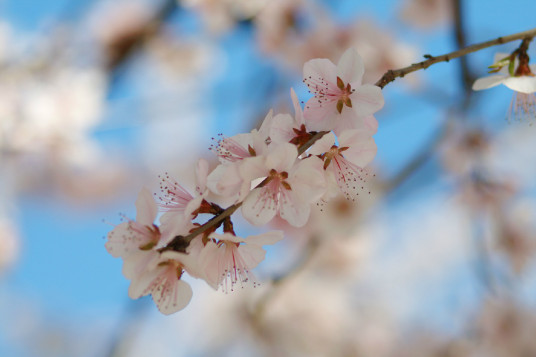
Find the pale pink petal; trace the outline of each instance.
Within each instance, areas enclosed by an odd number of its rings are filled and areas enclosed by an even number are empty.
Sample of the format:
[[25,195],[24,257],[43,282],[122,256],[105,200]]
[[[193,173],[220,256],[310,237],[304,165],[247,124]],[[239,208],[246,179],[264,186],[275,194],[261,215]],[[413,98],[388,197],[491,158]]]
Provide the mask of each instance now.
[[349,130],[342,133],[339,137],[339,147],[348,147],[348,149],[342,152],[342,155],[352,163],[362,168],[369,164],[374,158],[377,152],[377,147],[372,137],[369,132],[361,130]]
[[219,249],[216,243],[209,241],[206,245],[201,251],[198,258],[199,262],[200,270],[204,280],[214,289],[217,290],[221,282],[224,277],[220,271],[221,260],[223,259],[223,251]]
[[123,222],[117,226],[110,232],[108,233],[107,240],[105,246],[108,252],[114,257],[120,257],[139,249],[138,248],[142,239],[136,239],[137,235],[133,236],[133,232],[129,227],[130,222]]
[[200,206],[206,195],[204,195],[196,197],[189,202],[184,211],[184,216],[187,220],[191,219],[194,214],[195,211],[199,209]]
[[258,264],[264,260],[266,252],[264,249],[257,245],[244,244],[237,247],[237,252],[240,256],[244,264],[248,271],[255,268]]
[[246,159],[240,164],[238,169],[241,176],[244,182],[248,189],[251,181],[260,177],[267,177],[267,171],[265,163],[265,156],[256,156],[258,157],[253,157]]
[[292,195],[298,199],[294,202],[303,202],[304,205],[316,202],[324,195],[326,188],[325,176],[323,166],[323,161],[317,157],[309,157],[309,158],[302,160],[291,174],[288,180],[292,188]]
[[156,268],[144,271],[141,275],[133,278],[129,287],[128,292],[129,297],[133,299],[137,299],[143,296],[150,294],[152,291],[155,280],[157,281],[162,273],[162,267],[158,267]]
[[351,97],[353,108],[360,117],[364,117],[373,114],[382,108],[384,104],[384,100],[382,92],[380,88],[374,85],[370,84],[365,84],[365,85],[355,88],[355,92],[352,93]]
[[274,244],[284,238],[284,233],[281,231],[271,231],[261,234],[252,236],[248,236],[245,240],[246,244],[249,245],[255,245],[259,246],[270,245]]
[[291,225],[295,227],[300,227],[304,226],[307,221],[309,217],[310,211],[310,203],[305,203],[298,199],[297,195],[292,194],[291,191],[286,190],[282,190],[280,200],[280,216],[285,220]]
[[274,117],[272,126],[270,132],[270,137],[273,143],[287,143],[296,136],[294,132],[292,128],[298,128],[297,124],[290,114],[279,114]]
[[312,97],[306,102],[304,110],[304,114],[306,125],[308,129],[316,131],[331,130],[331,124],[328,120],[332,118],[338,118],[339,114],[337,111],[335,102],[329,102],[325,101],[319,102],[318,98]]
[[481,78],[477,79],[473,84],[472,89],[476,91],[477,90],[481,90],[490,88],[498,85],[502,83],[508,77],[507,75],[497,74],[498,75],[494,75]]
[[222,234],[214,233],[209,236],[211,238],[213,238],[219,240],[224,240],[230,242],[237,243],[241,243],[245,242],[245,239],[237,236],[231,233],[224,233]]
[[201,251],[204,247],[201,237],[195,237],[190,243],[187,249],[187,254],[175,251],[170,250],[162,253],[160,255],[159,261],[174,261],[181,264],[183,269],[191,276],[197,278],[205,278],[201,273],[199,265],[199,256]]
[[289,171],[292,167],[296,161],[298,154],[296,146],[292,144],[288,143],[284,143],[276,146],[266,157],[266,168],[270,169],[274,169],[279,172],[284,171]]
[[332,170],[340,190],[345,195],[347,199],[354,200],[362,187],[365,177],[362,169],[343,157],[338,155],[333,158],[332,163],[329,167]]
[[159,258],[159,253],[153,250],[145,251],[139,249],[136,251],[123,258],[123,265],[122,272],[124,276],[128,279],[134,279],[142,275],[148,268],[148,267],[152,267]]
[[268,223],[276,214],[278,207],[275,194],[267,187],[263,187],[261,188],[257,188],[251,191],[247,197],[246,197],[242,206],[242,214],[244,218],[254,225],[262,225]]
[[372,115],[371,115],[364,118],[363,119],[365,124],[367,128],[369,128],[371,134],[375,134],[377,132],[379,124],[375,117]]
[[304,64],[303,74],[304,76],[304,81],[312,93],[317,93],[320,91],[324,91],[327,86],[336,88],[337,67],[328,59],[312,59]]
[[298,97],[292,87],[291,89],[291,96],[294,108],[295,114],[295,121],[298,127],[305,123],[303,115],[302,107],[301,106]]
[[183,308],[187,306],[191,299],[193,294],[192,290],[189,284],[177,278],[172,268],[170,269],[161,287],[153,290],[152,295],[153,300],[156,304],[160,312],[165,315],[169,315],[183,309]]
[[354,48],[348,48],[342,56],[339,61],[337,67],[337,75],[342,79],[345,84],[350,83],[353,87],[354,84],[361,85],[363,75],[365,70],[363,61],[361,57],[358,53]]
[[140,224],[148,226],[153,224],[157,214],[157,206],[152,194],[145,188],[143,188],[140,193],[137,199],[136,204],[137,213],[136,220]]
[[330,133],[326,134],[312,145],[308,152],[309,153],[313,155],[320,155],[330,150],[333,145],[335,144],[335,140],[336,140],[335,136],[332,132],[328,132]]
[[536,76],[519,76],[517,77],[510,77],[504,80],[503,83],[506,87],[518,92],[527,94],[536,92]]
[[243,179],[240,175],[238,168],[238,165],[219,165],[211,172],[207,179],[207,185],[210,190],[215,193],[226,197],[230,197],[235,195],[239,193],[243,183]]
[[196,167],[196,177],[197,185],[196,190],[199,195],[202,195],[205,191],[206,190],[207,178],[209,170],[209,165],[206,159],[199,159],[199,160]]
[[271,108],[270,110],[263,121],[260,128],[259,128],[258,132],[261,136],[264,141],[269,135],[271,131],[272,124],[273,118],[273,111]]
[[159,244],[161,246],[165,245],[171,241],[175,236],[183,234],[188,231],[188,225],[191,224],[190,220],[185,216],[183,212],[169,211],[171,212],[167,212],[160,217],[160,227],[161,238]]

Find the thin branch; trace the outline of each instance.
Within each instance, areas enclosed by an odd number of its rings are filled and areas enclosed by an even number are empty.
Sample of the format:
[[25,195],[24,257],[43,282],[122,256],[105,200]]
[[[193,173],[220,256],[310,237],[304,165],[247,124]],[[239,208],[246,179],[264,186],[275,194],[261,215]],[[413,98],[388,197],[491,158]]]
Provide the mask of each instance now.
[[397,78],[401,78],[408,74],[418,70],[425,69],[436,63],[443,62],[448,62],[451,60],[485,48],[518,40],[527,39],[532,39],[536,34],[536,28],[530,30],[506,36],[496,38],[496,39],[472,45],[459,50],[438,56],[424,55],[428,60],[413,64],[407,67],[395,70],[389,70],[377,81],[375,85],[383,89],[388,84],[392,82]]
[[[171,250],[175,250],[174,247],[178,246],[182,247],[186,246],[197,236],[218,225],[233,214],[238,208],[242,206],[243,201],[241,201],[228,207],[224,211],[217,215],[216,215],[208,221],[196,229],[186,236],[177,236],[165,247],[160,250],[162,251]],[[312,136],[310,140],[308,141],[298,149],[298,156],[302,155],[309,148],[317,141],[330,131],[321,131]],[[258,188],[263,187],[267,183],[266,179],[254,188]]]

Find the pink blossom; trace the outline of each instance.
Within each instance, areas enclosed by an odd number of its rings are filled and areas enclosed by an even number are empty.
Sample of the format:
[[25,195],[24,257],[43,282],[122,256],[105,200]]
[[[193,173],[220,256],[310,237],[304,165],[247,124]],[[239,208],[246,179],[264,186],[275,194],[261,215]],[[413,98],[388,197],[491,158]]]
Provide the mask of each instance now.
[[118,225],[108,235],[108,240],[105,246],[107,250],[112,256],[125,258],[129,255],[137,252],[141,250],[150,250],[159,242],[161,235],[159,228],[154,223],[157,213],[157,206],[150,192],[144,188],[140,193],[136,202],[137,214],[135,221],[129,220]]
[[306,223],[310,212],[310,204],[318,200],[324,193],[326,186],[321,166],[321,161],[314,157],[297,162],[297,146],[287,143],[276,146],[268,155],[247,159],[240,168],[240,172],[246,183],[259,178],[264,178],[264,186],[253,189],[247,196],[243,202],[242,209],[243,216],[251,223],[255,225],[261,225],[270,221],[277,213],[293,226],[300,227]]
[[175,236],[176,231],[184,230],[185,225],[197,216],[197,212],[200,208],[204,200],[208,193],[207,185],[208,167],[208,163],[205,159],[200,159],[197,164],[196,171],[196,182],[195,197],[168,175],[161,177],[161,189],[162,195],[157,197],[161,200],[160,206],[166,213],[160,218],[162,235],[168,238],[161,244],[166,245],[169,240]]
[[279,231],[275,231],[253,236],[250,236],[245,239],[236,236],[230,233],[219,234],[215,233],[210,236],[211,240],[206,245],[201,252],[199,259],[199,264],[204,272],[206,281],[216,289],[221,286],[223,291],[227,292],[232,291],[237,283],[245,283],[251,281],[256,285],[251,270],[257,266],[264,259],[266,251],[261,246],[275,243],[283,238],[283,232]]
[[182,275],[187,265],[191,262],[187,254],[169,251],[161,254],[158,259],[152,261],[150,266],[141,274],[137,278],[133,279],[129,288],[129,297],[136,299],[146,295],[151,294],[154,301],[162,314],[168,315],[183,309],[189,302],[193,294],[189,284],[181,280]]
[[242,134],[238,134],[232,137],[224,137],[220,133],[220,139],[218,140],[216,145],[211,146],[211,150],[216,153],[221,163],[231,163],[239,161],[249,157],[260,155],[266,150],[266,141],[270,133],[269,128],[273,119],[273,112],[271,109],[266,116],[259,130],[253,129],[250,133]]
[[270,109],[259,130],[254,129],[249,134],[239,134],[229,138],[223,138],[219,140],[217,145],[210,148],[217,154],[221,164],[214,169],[207,178],[207,185],[210,190],[216,194],[226,197],[232,197],[237,195],[237,200],[241,200],[245,194],[250,191],[248,186],[244,191],[244,183],[242,178],[239,173],[239,167],[244,159],[262,155],[267,149],[267,143],[273,118],[273,113]]
[[[370,123],[373,114],[383,107],[384,102],[382,93],[380,88],[371,84],[362,84],[364,69],[363,61],[355,49],[351,48],[344,53],[336,67],[329,59],[313,59],[304,64],[304,82],[314,95],[305,105],[304,114],[309,127],[314,130],[332,130],[339,135],[344,129],[356,129],[367,127],[367,123],[362,118],[367,118]],[[373,123],[372,127],[377,126]]]
[[307,141],[309,137],[307,134],[309,130],[303,115],[303,112],[296,94],[291,87],[291,96],[295,112],[295,116],[293,117],[288,114],[279,114],[274,117],[270,130],[270,138],[273,143],[286,143],[290,142],[296,145],[301,144],[303,140]]
[[360,186],[360,181],[363,182],[368,174],[363,168],[369,164],[376,155],[377,149],[375,142],[368,130],[349,130],[344,132],[338,137],[339,145],[335,145],[335,136],[331,133],[324,136],[312,146],[309,152],[314,155],[319,155],[324,161],[324,170],[330,174],[343,194],[349,199],[354,200],[358,193]]

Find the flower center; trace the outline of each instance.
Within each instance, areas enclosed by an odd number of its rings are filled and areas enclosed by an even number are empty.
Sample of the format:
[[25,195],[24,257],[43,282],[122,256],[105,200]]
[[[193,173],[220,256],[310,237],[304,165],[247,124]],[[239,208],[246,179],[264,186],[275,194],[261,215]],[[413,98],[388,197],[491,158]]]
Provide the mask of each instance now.
[[352,89],[350,84],[349,83],[345,85],[344,81],[339,77],[337,77],[337,86],[340,90],[339,100],[337,102],[337,110],[341,115],[344,105],[351,108],[352,107],[352,103],[350,97],[350,96],[355,90],[356,89]]
[[278,183],[282,186],[287,190],[291,190],[291,186],[290,185],[286,180],[288,177],[288,173],[285,171],[279,172],[274,169],[271,169],[268,178],[271,182]]

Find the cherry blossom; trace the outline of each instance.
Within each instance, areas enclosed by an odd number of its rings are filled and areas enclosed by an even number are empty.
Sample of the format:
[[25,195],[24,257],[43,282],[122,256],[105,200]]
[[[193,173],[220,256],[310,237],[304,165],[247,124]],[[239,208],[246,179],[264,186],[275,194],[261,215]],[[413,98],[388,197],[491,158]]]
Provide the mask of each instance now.
[[311,136],[307,127],[307,123],[304,118],[302,109],[296,94],[291,87],[291,96],[295,112],[295,116],[293,117],[288,114],[279,114],[274,117],[270,130],[270,138],[272,143],[291,143],[296,145],[299,147],[309,140]]
[[108,235],[108,240],[105,245],[106,249],[112,256],[125,258],[139,251],[149,250],[156,246],[160,239],[161,235],[159,228],[154,223],[157,213],[157,206],[150,192],[144,188],[140,193],[136,202],[137,214],[135,221],[128,219],[114,228]]
[[237,195],[237,201],[243,199],[244,195],[249,192],[249,187],[243,185],[243,180],[239,173],[239,167],[244,159],[261,155],[267,150],[267,144],[273,119],[273,113],[271,109],[266,116],[259,130],[254,129],[250,133],[244,134],[239,134],[229,138],[223,138],[219,140],[216,146],[212,146],[210,150],[215,151],[221,164],[214,169],[207,178],[207,186],[213,192],[219,195],[229,197]]
[[162,314],[168,315],[183,309],[189,302],[193,294],[192,290],[189,284],[181,280],[183,272],[191,261],[187,254],[176,252],[165,252],[160,255],[158,259],[153,260],[150,265],[140,276],[133,280],[129,288],[129,297],[136,299],[146,295],[151,294],[154,301]]
[[[237,283],[245,283],[254,280],[251,271],[254,268],[264,259],[266,251],[261,246],[275,243],[283,239],[283,232],[279,231],[274,231],[258,235],[250,236],[245,239],[238,237],[231,233],[218,234],[214,233],[209,237],[210,239],[199,255],[199,261],[200,269],[204,272],[207,283],[216,289],[221,285],[223,292],[233,291],[234,287]],[[252,281],[255,287],[258,284],[254,281]]]
[[339,135],[344,129],[356,129],[369,126],[376,127],[375,120],[371,115],[382,108],[384,103],[383,96],[380,88],[371,84],[362,84],[364,69],[363,61],[355,49],[351,48],[344,53],[337,66],[327,59],[313,59],[304,64],[304,82],[314,95],[305,105],[304,114],[310,128],[314,130],[332,130]]
[[474,90],[481,90],[491,88],[502,84],[515,92],[510,105],[508,119],[514,119],[521,120],[525,118],[536,118],[536,77],[534,74],[536,71],[536,65],[528,65],[528,56],[525,57],[523,61],[513,60],[513,55],[502,53],[496,53],[494,63],[490,68],[498,68],[492,72],[499,72],[496,74],[480,78],[475,81],[472,88]]
[[[205,201],[205,198],[208,193],[207,185],[208,167],[208,162],[201,158],[196,165],[196,181],[195,198],[190,193],[167,174],[161,177],[161,193],[158,197],[160,201],[159,207],[166,212],[160,219],[161,224],[161,228],[163,235],[170,239],[174,236],[173,232],[183,229],[182,225],[187,223],[199,213]],[[162,244],[166,244],[169,240],[164,240]]]
[[368,130],[349,130],[344,132],[338,137],[339,145],[335,145],[335,136],[330,132],[312,146],[309,152],[314,155],[319,155],[324,161],[324,170],[330,173],[331,182],[335,181],[341,192],[349,199],[355,199],[361,186],[360,181],[363,182],[368,174],[363,169],[372,161],[376,154],[377,148],[373,138]]
[[300,227],[306,223],[310,212],[310,204],[317,201],[324,193],[326,187],[321,166],[321,161],[313,157],[296,162],[298,154],[296,146],[289,143],[285,143],[275,147],[271,152],[264,156],[247,159],[240,168],[240,172],[246,183],[259,178],[264,178],[263,185],[252,190],[245,199],[242,206],[242,214],[249,222],[255,225],[261,225],[270,221],[277,213],[293,226]]

